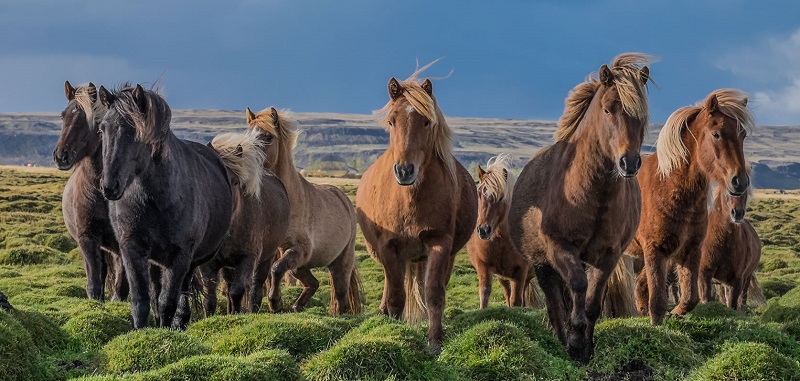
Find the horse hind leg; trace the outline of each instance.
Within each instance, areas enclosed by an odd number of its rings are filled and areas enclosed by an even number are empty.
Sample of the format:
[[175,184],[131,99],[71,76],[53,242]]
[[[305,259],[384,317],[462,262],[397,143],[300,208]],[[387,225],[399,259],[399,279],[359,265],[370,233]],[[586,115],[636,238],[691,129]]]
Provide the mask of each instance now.
[[[253,271],[248,301],[250,312],[256,313],[260,310],[264,293],[264,288],[270,276],[271,268],[277,255],[277,250],[270,253],[262,253],[262,257],[260,258]],[[272,288],[268,286],[267,289]]]
[[197,273],[199,276],[202,283],[203,293],[203,299],[205,317],[210,317],[216,313],[217,305],[217,294],[219,278],[217,270],[215,272],[216,267],[212,267],[210,263],[206,263],[198,268]]
[[678,276],[681,290],[680,301],[672,311],[672,314],[679,315],[684,315],[693,309],[699,301],[698,288],[698,274],[700,258],[699,251],[694,251],[690,249],[683,260],[678,263]]
[[303,286],[303,290],[292,306],[292,310],[296,312],[300,312],[304,311],[308,303],[319,288],[319,281],[317,280],[309,269],[301,268],[293,271],[292,274]]
[[[504,279],[500,278],[497,282],[501,285],[505,301],[507,306],[511,307],[513,305],[512,300],[512,283],[508,279]],[[488,296],[487,298],[487,303],[488,301]]]
[[354,313],[360,312],[361,299],[360,280],[356,268],[354,250],[354,239],[342,252],[338,258],[332,262],[328,268],[330,273],[331,281],[331,294],[330,313],[335,315],[349,312]]
[[282,311],[281,286],[283,278],[288,271],[293,270],[298,267],[298,264],[302,255],[299,248],[293,247],[284,252],[282,256],[272,265],[270,272],[270,283],[269,296],[268,300],[270,305],[270,308],[273,312]]
[[566,306],[564,298],[564,288],[563,282],[557,272],[549,265],[536,266],[536,278],[544,294],[546,308],[550,324],[560,342],[566,346],[567,342],[565,321],[566,323]]
[[129,295],[129,287],[126,272],[122,262],[122,258],[116,253],[109,253],[110,263],[112,264],[113,274],[113,293],[111,301],[123,301],[127,299]]
[[727,291],[727,306],[734,310],[739,310],[745,306],[740,304],[741,300],[741,297],[745,294],[747,289],[744,286],[745,281],[737,278],[731,284]]

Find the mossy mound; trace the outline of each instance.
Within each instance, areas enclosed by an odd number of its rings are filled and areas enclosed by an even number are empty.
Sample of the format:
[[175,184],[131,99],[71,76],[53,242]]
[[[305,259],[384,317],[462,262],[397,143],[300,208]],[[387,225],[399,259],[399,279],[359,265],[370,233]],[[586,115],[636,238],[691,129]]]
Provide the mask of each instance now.
[[549,354],[536,343],[529,339],[523,330],[510,323],[492,320],[479,324],[463,332],[456,338],[448,342],[438,360],[457,370],[462,379],[467,380],[485,381],[526,379],[541,380],[573,380],[583,379],[583,373],[575,367],[572,362]]
[[60,284],[52,287],[47,291],[53,295],[62,297],[83,298],[87,298],[87,293],[85,288],[74,284]]
[[186,334],[201,341],[209,347],[213,347],[214,344],[218,343],[223,336],[227,335],[232,330],[252,322],[261,315],[249,314],[237,314],[233,315],[215,315],[190,324],[186,331]]
[[0,310],[0,381],[8,381],[31,380],[39,378],[37,367],[39,359],[39,352],[32,339],[31,335],[12,313],[7,313]]
[[523,330],[528,337],[550,354],[565,359],[569,358],[563,346],[554,335],[548,326],[545,310],[538,309],[497,307],[491,307],[483,310],[474,310],[457,314],[447,323],[446,334],[448,338],[455,338],[463,332],[479,323],[491,320],[510,323]]
[[761,320],[764,322],[776,322],[780,323],[800,318],[800,307],[796,306],[789,306],[784,304],[782,296],[770,299],[765,305],[758,308],[757,312],[761,313]]
[[791,280],[780,277],[771,277],[764,280],[760,282],[764,293],[764,296],[769,299],[770,298],[782,296],[797,286],[797,283]]
[[689,336],[681,332],[662,327],[651,326],[649,322],[644,319],[614,319],[600,322],[596,327],[595,334],[595,353],[587,368],[592,374],[614,374],[633,363],[638,363],[654,370],[655,379],[677,379],[701,363],[697,355],[696,345]]
[[732,318],[743,317],[743,315],[739,312],[730,308],[723,304],[718,302],[711,302],[709,303],[698,304],[693,310],[686,314],[687,317],[698,318]]
[[59,251],[63,253],[69,253],[72,249],[78,248],[76,242],[70,237],[66,235],[62,234],[54,234],[48,236],[44,241],[44,245]]
[[49,264],[63,264],[69,262],[65,254],[59,251],[49,247],[41,245],[23,245],[0,251],[0,264],[5,265],[13,265],[20,266],[24,265]]
[[21,309],[14,309],[8,313],[15,318],[30,334],[34,345],[43,353],[51,353],[62,349],[66,347],[70,340],[69,335],[50,317],[40,312]]
[[737,343],[730,346],[707,362],[690,375],[687,379],[700,381],[725,380],[795,380],[800,379],[800,367],[796,361],[779,353],[768,345],[761,343]]
[[211,351],[199,341],[182,332],[163,328],[145,328],[115,337],[103,347],[101,354],[103,369],[106,373],[116,374],[154,370],[176,362],[181,359],[193,356],[207,354]]
[[779,328],[779,331],[792,337],[796,340],[800,341],[800,319],[796,319],[794,320],[788,321],[781,324]]
[[399,321],[382,316],[377,316],[367,320],[358,327],[349,332],[330,348],[311,357],[300,366],[303,374],[308,380],[376,380],[442,380],[455,379],[454,372],[436,361],[434,354],[428,348],[424,334],[418,329],[409,326]]
[[346,320],[307,314],[260,314],[247,323],[228,330],[212,347],[214,353],[222,354],[247,355],[264,349],[282,349],[287,351],[299,360],[328,347],[346,333],[350,326]]
[[770,272],[776,270],[786,268],[788,267],[788,263],[780,258],[774,258],[764,262],[762,266],[762,271],[766,272]]
[[771,323],[763,324],[751,321],[738,321],[735,328],[717,338],[717,343],[721,346],[727,342],[765,343],[779,352],[796,360],[800,360],[800,343],[792,337],[779,331],[779,325],[775,323]]
[[132,330],[132,324],[129,314],[126,318],[104,308],[100,309],[95,309],[76,314],[63,325],[64,330],[74,338],[78,340],[89,349],[93,350],[97,350],[115,337]]

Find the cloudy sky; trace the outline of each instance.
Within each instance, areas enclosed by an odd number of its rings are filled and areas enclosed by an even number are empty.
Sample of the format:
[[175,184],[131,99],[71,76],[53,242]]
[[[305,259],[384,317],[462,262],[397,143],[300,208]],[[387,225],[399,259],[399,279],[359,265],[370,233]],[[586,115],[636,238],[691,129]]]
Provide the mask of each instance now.
[[174,109],[261,109],[270,105],[302,111],[369,113],[387,102],[386,85],[390,77],[406,78],[420,64],[443,58],[426,73],[434,77],[453,75],[434,83],[434,90],[446,115],[557,120],[562,111],[564,97],[571,88],[620,52],[635,51],[650,53],[661,59],[650,68],[658,87],[650,89],[651,119],[661,124],[674,109],[697,101],[718,87],[738,87],[750,93],[759,124],[800,125],[800,1],[684,0],[664,1],[630,0],[462,1],[293,0],[241,1],[145,0],[129,1],[23,0],[0,3],[0,112],[57,112],[64,107],[63,82],[115,85],[126,80],[149,85],[159,79],[164,95]]

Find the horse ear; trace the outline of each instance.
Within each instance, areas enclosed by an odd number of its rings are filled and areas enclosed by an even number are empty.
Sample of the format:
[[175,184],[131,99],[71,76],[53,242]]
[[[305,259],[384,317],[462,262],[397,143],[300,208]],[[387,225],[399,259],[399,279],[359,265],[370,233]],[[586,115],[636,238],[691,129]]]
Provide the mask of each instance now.
[[212,142],[207,142],[206,146],[213,149],[214,148],[212,144]]
[[74,99],[76,90],[74,87],[72,87],[68,80],[64,83],[65,89],[65,94],[68,101],[70,101]]
[[243,153],[243,148],[241,144],[238,144],[236,149],[234,150],[233,154],[238,157],[242,157]]
[[599,71],[599,78],[600,82],[604,85],[609,86],[612,84],[614,79],[613,74],[607,65],[603,64],[605,65],[602,65]]
[[478,165],[477,168],[477,173],[479,180],[482,180],[486,173],[480,165]]
[[137,84],[133,91],[133,97],[138,107],[140,112],[145,113],[147,110],[147,101],[145,91],[140,84]]
[[245,111],[246,115],[246,120],[248,125],[251,125],[254,120],[256,119],[256,115],[247,107]]
[[273,124],[273,125],[277,127],[279,124],[279,118],[278,111],[273,107],[271,107],[270,110],[270,114]]
[[400,83],[393,77],[392,77],[389,82],[388,87],[388,91],[391,99],[394,100],[398,98],[402,95],[403,89]]
[[746,107],[748,103],[748,98],[746,97],[744,97],[741,102],[743,107]]
[[646,85],[649,79],[649,75],[650,73],[649,68],[648,66],[644,66],[640,71],[640,78],[643,85]]
[[717,96],[716,94],[712,94],[707,100],[705,106],[706,109],[709,114],[712,113],[717,110],[718,106],[718,101]]
[[101,86],[98,91],[99,99],[103,105],[107,107],[109,106],[114,102],[115,98],[113,94],[112,94],[101,85]]
[[90,83],[87,85],[89,97],[91,102],[94,103],[97,101],[97,90],[95,86],[92,82],[88,82]]
[[429,80],[431,79],[425,79],[425,80],[422,85],[423,90],[430,96],[432,96],[433,89],[432,88],[432,82]]
[[506,168],[502,168],[504,177],[505,180],[509,179],[508,178],[508,170]]

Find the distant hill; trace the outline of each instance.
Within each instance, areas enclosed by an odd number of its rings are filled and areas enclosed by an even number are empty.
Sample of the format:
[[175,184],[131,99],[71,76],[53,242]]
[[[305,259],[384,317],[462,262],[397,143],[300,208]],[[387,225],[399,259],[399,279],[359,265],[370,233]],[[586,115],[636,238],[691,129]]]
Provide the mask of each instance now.
[[[375,116],[354,114],[312,113],[296,113],[300,127],[304,132],[299,139],[295,156],[298,167],[303,167],[316,161],[327,162],[332,156],[361,172],[388,147],[388,135]],[[491,157],[503,152],[511,153],[520,168],[540,148],[551,144],[556,122],[550,121],[447,117],[448,122],[454,131],[455,156],[467,167],[485,163]],[[755,163],[754,185],[761,188],[800,189],[800,127],[761,126],[744,142],[748,159]],[[52,155],[61,127],[60,115],[56,113],[0,113],[0,164],[21,165],[53,166]],[[242,131],[245,127],[244,111],[208,110],[173,110],[173,131],[181,138],[204,142],[210,141],[216,134],[227,131]],[[660,126],[653,126],[645,141],[644,151],[652,151]]]

